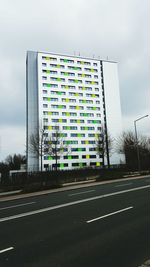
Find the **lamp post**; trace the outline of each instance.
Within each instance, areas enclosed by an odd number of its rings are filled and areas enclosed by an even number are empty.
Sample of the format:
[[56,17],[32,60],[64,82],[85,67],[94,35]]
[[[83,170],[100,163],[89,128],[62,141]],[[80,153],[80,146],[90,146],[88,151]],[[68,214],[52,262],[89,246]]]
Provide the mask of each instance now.
[[140,158],[140,154],[138,142],[137,130],[137,126],[136,125],[137,121],[138,121],[145,118],[149,116],[150,115],[147,115],[143,116],[135,120],[134,123],[135,135],[136,143],[137,155],[138,169],[140,173],[141,171],[141,167]]

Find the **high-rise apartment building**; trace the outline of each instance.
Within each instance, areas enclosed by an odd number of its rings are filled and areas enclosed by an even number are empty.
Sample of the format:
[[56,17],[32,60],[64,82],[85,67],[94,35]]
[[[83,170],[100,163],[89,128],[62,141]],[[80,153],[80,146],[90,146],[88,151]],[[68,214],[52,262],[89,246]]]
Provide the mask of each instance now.
[[[114,139],[121,133],[122,129],[120,101],[118,77],[117,63],[109,61],[79,57],[54,54],[50,53],[27,51],[27,71],[26,75],[27,81],[27,165],[28,171],[40,170],[40,158],[34,153],[29,150],[30,135],[37,135],[40,129],[45,129],[45,134],[53,135],[57,126],[64,137],[64,143],[68,144],[69,148],[68,153],[60,155],[57,166],[61,169],[68,169],[89,166],[101,166],[102,162],[102,158],[96,153],[96,141],[97,135],[105,131],[107,135],[109,134]],[[44,169],[52,169],[55,164],[55,160],[54,156],[45,154],[42,161]],[[107,161],[109,158],[111,164],[119,164],[124,157],[115,153],[111,155],[107,148]]]

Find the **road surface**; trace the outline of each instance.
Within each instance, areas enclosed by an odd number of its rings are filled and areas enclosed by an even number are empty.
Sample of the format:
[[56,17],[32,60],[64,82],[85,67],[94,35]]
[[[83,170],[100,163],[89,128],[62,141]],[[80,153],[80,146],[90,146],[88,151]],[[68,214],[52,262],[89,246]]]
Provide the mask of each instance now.
[[102,185],[91,186],[87,188],[81,188],[62,192],[3,202],[0,203],[0,267],[7,266],[58,267],[137,267],[150,257],[150,178],[145,178],[118,182]]

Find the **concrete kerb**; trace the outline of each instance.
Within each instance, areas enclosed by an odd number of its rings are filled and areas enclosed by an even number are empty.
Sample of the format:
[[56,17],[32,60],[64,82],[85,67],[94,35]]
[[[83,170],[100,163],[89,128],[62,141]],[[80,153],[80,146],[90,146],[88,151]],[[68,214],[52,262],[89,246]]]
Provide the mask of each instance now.
[[74,190],[80,188],[85,188],[98,185],[110,184],[111,183],[116,183],[121,181],[125,181],[146,178],[146,177],[150,177],[150,175],[142,175],[144,176],[131,177],[127,178],[123,178],[112,180],[97,182],[96,183],[94,178],[91,182],[91,180],[74,183],[67,184],[63,184],[63,187],[55,189],[50,189],[36,192],[13,195],[5,196],[0,197],[0,202],[13,200],[25,198],[37,196],[44,195],[48,194],[61,192],[70,190]]

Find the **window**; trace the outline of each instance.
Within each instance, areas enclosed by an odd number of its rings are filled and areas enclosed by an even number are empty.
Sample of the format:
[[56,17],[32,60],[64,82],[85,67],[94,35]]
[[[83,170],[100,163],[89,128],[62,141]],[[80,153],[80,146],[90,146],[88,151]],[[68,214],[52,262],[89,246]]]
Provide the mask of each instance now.
[[95,147],[91,147],[90,149],[89,147],[89,151],[96,151],[96,148]]
[[70,112],[70,116],[77,116],[77,113]]
[[43,104],[43,107],[46,108],[49,106],[47,104]]
[[89,62],[84,62],[85,65],[91,65],[91,63]]
[[57,123],[58,121],[58,119],[52,119],[53,124],[54,123]]
[[57,61],[57,58],[51,57],[50,56],[50,60],[55,61]]
[[93,63],[93,66],[97,66],[97,63]]
[[85,81],[86,84],[91,84],[91,81]]
[[70,63],[74,63],[74,60],[62,58],[61,57],[60,62]]
[[90,158],[96,158],[96,155],[90,155]]
[[99,91],[99,88],[95,88],[95,91]]
[[95,134],[90,134],[92,133],[88,134],[88,137],[95,137]]
[[98,75],[94,75],[94,78],[98,79]]
[[48,65],[46,63],[42,63],[42,66],[46,67]]
[[100,104],[100,101],[96,101],[96,104]]
[[52,108],[58,108],[58,105],[51,105]]
[[52,98],[49,100],[56,102],[58,101],[58,98]]
[[101,114],[97,113],[96,115],[97,117],[101,117]]
[[52,112],[52,115],[57,115],[58,117],[59,113],[60,112]]
[[75,86],[68,86],[69,89],[75,89]]
[[70,109],[76,109],[76,106],[69,106]]
[[69,102],[74,102],[75,104],[76,100],[77,99],[69,99]]
[[77,137],[77,134],[76,133],[72,133],[71,136],[72,137]]
[[47,90],[43,90],[43,94],[47,94]]
[[95,141],[94,140],[90,140],[89,143],[90,144],[95,144]]
[[86,148],[71,148],[72,153],[73,152],[77,152],[86,151]]
[[46,87],[50,87],[49,88],[51,87],[56,88],[59,86],[56,84],[52,84],[44,83],[42,84],[44,88]]

